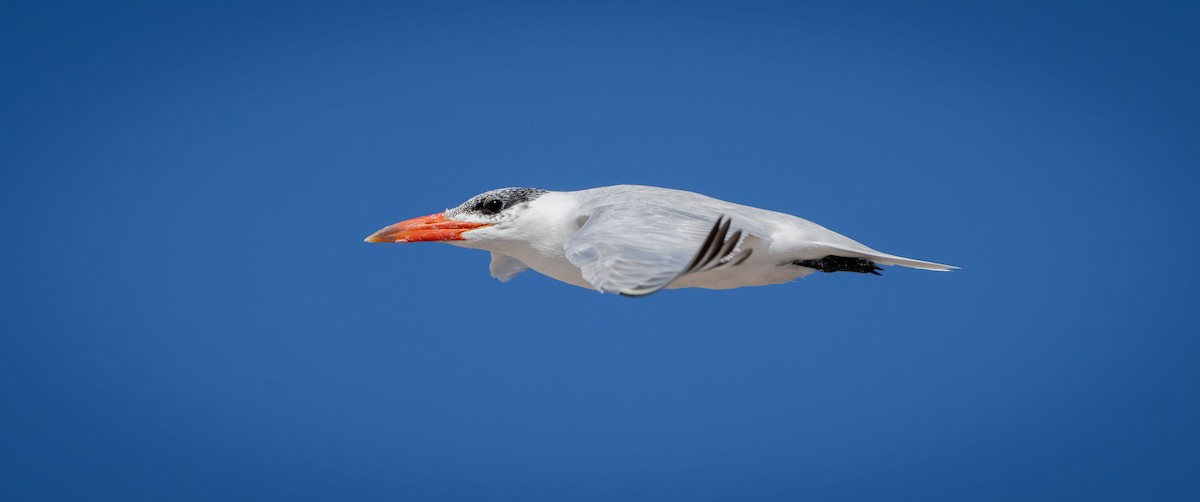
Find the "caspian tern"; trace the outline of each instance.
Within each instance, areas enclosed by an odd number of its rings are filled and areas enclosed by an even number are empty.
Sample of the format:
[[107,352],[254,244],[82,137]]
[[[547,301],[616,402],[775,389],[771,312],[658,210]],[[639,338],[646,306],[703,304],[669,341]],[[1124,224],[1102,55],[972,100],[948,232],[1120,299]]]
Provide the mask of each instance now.
[[854,272],[878,274],[882,264],[945,272],[957,267],[882,253],[805,219],[783,213],[731,203],[692,192],[647,186],[620,185],[562,193],[532,188],[503,188],[485,192],[441,213],[410,219],[384,228],[366,238],[366,242],[412,242],[433,241],[491,251],[490,274],[504,283],[529,268],[562,282],[607,293],[642,296],[664,289],[692,287],[722,289],[785,283],[815,272]]

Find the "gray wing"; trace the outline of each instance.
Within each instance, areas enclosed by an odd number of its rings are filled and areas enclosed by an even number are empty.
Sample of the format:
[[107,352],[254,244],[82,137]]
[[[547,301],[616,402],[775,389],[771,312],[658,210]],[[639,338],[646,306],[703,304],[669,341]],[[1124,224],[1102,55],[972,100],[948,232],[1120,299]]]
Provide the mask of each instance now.
[[490,271],[492,276],[502,282],[507,282],[517,275],[529,269],[526,264],[513,257],[492,251],[491,254]]
[[631,296],[644,296],[662,289],[683,275],[736,266],[749,257],[750,250],[742,251],[740,247],[745,235],[740,227],[729,233],[738,223],[721,214],[712,219],[705,219],[705,215],[663,207],[624,208],[611,206],[598,209],[564,245],[565,255],[569,262],[580,268],[584,279],[600,291]]

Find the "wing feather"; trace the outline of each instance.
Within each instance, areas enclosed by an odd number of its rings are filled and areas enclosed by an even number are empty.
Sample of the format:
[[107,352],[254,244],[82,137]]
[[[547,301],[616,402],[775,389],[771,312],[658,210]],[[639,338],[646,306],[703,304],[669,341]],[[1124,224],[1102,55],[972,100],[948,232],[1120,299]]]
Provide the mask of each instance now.
[[740,264],[749,256],[749,251],[737,253],[744,232],[740,228],[728,234],[739,222],[718,214],[707,215],[702,211],[682,211],[678,208],[647,205],[614,206],[598,208],[587,221],[564,245],[566,259],[580,269],[585,280],[600,291],[640,297],[661,290],[682,275]]
[[507,282],[517,275],[529,269],[527,265],[516,258],[493,251],[491,254],[490,271],[492,276],[502,282]]

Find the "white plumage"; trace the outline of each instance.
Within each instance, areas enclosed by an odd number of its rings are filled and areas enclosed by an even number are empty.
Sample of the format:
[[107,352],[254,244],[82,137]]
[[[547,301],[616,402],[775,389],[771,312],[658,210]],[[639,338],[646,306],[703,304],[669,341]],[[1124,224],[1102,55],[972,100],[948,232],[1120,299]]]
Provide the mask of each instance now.
[[722,289],[783,283],[819,271],[875,272],[877,264],[943,271],[957,267],[885,254],[805,219],[783,213],[731,203],[692,192],[647,186],[621,185],[570,192],[554,192],[535,189],[512,188],[487,191],[444,213],[411,219],[383,229],[366,239],[371,242],[441,241],[463,247],[492,251],[491,274],[504,282],[529,268],[566,283],[605,292],[639,296],[663,289],[690,287]]

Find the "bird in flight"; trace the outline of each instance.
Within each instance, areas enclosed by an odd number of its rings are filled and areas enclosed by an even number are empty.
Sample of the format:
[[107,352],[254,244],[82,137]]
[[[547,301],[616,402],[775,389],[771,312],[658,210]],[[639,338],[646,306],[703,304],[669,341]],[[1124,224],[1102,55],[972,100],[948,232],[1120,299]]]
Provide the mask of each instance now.
[[692,192],[648,186],[618,185],[563,193],[532,188],[502,188],[482,193],[454,208],[390,225],[367,237],[366,242],[414,242],[433,241],[491,251],[490,274],[504,283],[529,268],[562,282],[607,293],[641,297],[665,289],[693,287],[723,289],[784,283],[817,272],[853,272],[879,275],[880,265],[896,265],[924,270],[947,271],[957,267],[883,253],[805,219],[783,213],[731,203]]

